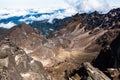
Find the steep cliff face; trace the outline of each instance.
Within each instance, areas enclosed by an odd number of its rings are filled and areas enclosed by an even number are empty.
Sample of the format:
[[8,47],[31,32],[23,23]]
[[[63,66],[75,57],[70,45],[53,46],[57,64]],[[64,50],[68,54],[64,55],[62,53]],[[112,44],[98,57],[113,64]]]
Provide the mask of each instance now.
[[111,51],[113,58],[114,63],[113,63],[112,67],[117,68],[119,68],[120,66],[120,41],[119,43],[120,39],[120,33],[115,40],[111,43]]
[[100,53],[93,63],[94,65],[95,66],[102,70],[106,70],[108,68],[119,68],[120,66],[120,42],[119,44],[120,38],[120,34],[119,34],[116,39],[114,39],[110,45],[108,45],[102,49]]

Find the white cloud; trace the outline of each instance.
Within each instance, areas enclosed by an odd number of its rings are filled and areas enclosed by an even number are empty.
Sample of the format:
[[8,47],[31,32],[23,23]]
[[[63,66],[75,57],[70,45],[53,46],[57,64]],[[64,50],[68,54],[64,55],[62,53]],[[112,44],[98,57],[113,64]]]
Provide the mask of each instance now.
[[51,23],[53,19],[57,18],[58,19],[62,19],[66,17],[69,17],[77,13],[77,11],[70,7],[71,8],[66,9],[63,13],[60,13],[60,12],[50,16],[49,21]]
[[12,23],[14,22],[10,22],[6,24],[4,23],[0,23],[0,27],[8,28],[8,29],[16,25],[17,24]]
[[[0,9],[0,21],[1,19],[5,19],[16,16],[20,17],[18,16],[24,16],[20,18],[22,19],[19,19],[20,22],[32,23],[30,22],[34,21],[38,21],[42,20],[49,19],[49,22],[53,22],[51,21],[55,18],[60,19],[64,19],[62,18],[68,17],[76,13],[77,13],[74,9],[70,7],[70,8],[64,10],[63,8],[63,11],[56,10],[52,9],[46,9],[42,10],[38,8],[39,9]],[[38,14],[41,14],[41,16],[40,16],[35,17],[37,16],[33,16]],[[3,23],[5,22],[1,22],[2,25],[6,25],[4,24]],[[8,20],[10,21],[9,25],[12,21],[12,20]],[[25,16],[27,15],[31,15],[32,16]],[[49,13],[47,14],[42,14],[44,13]],[[32,15],[33,13],[34,15]],[[9,24],[5,24],[7,25]]]
[[71,6],[77,10],[79,12],[83,12],[81,13],[86,12],[95,11],[96,10],[101,12],[101,11],[105,13],[109,11],[111,9],[120,7],[120,0],[63,0],[66,2]]
[[[43,15],[39,17],[32,16],[20,19],[19,21],[22,22],[31,21],[38,21],[48,19],[50,18],[50,15]],[[28,23],[30,22],[26,22]]]
[[19,0],[11,0],[13,1],[9,0],[0,0],[0,8],[7,8],[20,9],[24,9],[37,8],[44,9],[49,8],[54,9],[52,8],[56,9],[61,8],[65,8],[69,6],[68,4],[64,3],[64,1],[62,0],[21,0],[23,1]]
[[[0,9],[0,19],[4,19],[15,16],[24,16],[30,13],[26,10],[24,9]],[[3,15],[6,14],[8,15]]]
[[110,9],[115,8],[120,8],[120,0],[106,0],[106,1],[109,5]]
[[[77,11],[76,11],[72,8],[71,7],[65,10],[66,11],[60,12],[61,11],[56,12],[53,10],[50,11],[49,9],[50,12],[48,13],[54,13],[51,15],[46,14],[45,16],[45,14],[38,17],[32,16],[25,18],[20,19],[19,21],[23,22],[28,21],[38,21],[48,19],[50,23],[51,21],[52,23],[52,20],[56,18],[59,19],[63,19],[63,18],[71,16],[77,13]],[[41,14],[39,10],[37,11]]]
[[[57,17],[60,13],[60,16],[66,14],[67,11],[67,15],[72,15],[70,14],[75,12],[75,10],[74,9],[70,7],[71,8],[69,8],[65,10],[66,12],[62,14],[61,12],[55,13],[55,10],[56,9],[38,9],[40,8],[32,9],[0,9],[0,20],[3,19],[5,19],[16,16],[23,16],[23,17],[27,15],[35,14],[38,13],[36,14],[40,13],[38,14],[47,13],[54,13],[53,15],[57,15]],[[50,15],[42,15],[41,17],[37,17],[37,18],[34,16],[32,16],[25,18],[20,19],[20,21],[33,20],[38,20],[36,21],[40,20],[49,19],[48,17],[50,17]],[[3,15],[6,14],[8,15]]]

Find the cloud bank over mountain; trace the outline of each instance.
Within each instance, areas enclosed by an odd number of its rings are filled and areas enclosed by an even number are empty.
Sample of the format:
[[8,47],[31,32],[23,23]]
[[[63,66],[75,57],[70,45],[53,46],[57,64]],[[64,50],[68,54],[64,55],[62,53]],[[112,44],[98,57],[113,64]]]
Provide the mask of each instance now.
[[8,29],[16,25],[16,24],[12,22],[8,22],[7,24],[3,23],[0,23],[0,27],[1,26]]
[[79,12],[81,13],[82,11],[82,13],[85,12],[91,12],[95,11],[95,10],[100,12],[105,13],[109,11],[111,9],[120,7],[120,0],[63,0],[67,3]]
[[14,25],[22,23],[26,23],[28,24],[33,22],[34,21],[48,20],[51,24],[52,20],[56,18],[57,19],[63,19],[63,18],[71,16],[77,13],[73,8],[69,8],[67,9],[63,9],[53,10],[49,9],[48,11],[48,9],[44,10],[38,9],[0,9],[0,27],[9,28],[13,27]]
[[[82,13],[90,13],[94,11],[99,11],[101,13],[106,13],[110,10],[114,8],[119,8],[120,6],[120,0],[63,0],[55,1],[55,0],[51,2],[49,3],[51,4],[45,3],[45,1],[43,1],[40,3],[38,4],[42,4],[41,6],[37,5],[38,8],[28,9],[25,8],[25,9],[21,7],[20,9],[19,7],[21,6],[14,5],[12,6],[16,8],[18,9],[11,9],[8,7],[13,5],[9,3],[6,4],[9,4],[7,8],[1,9],[0,10],[0,27],[9,28],[10,28],[15,25],[20,23],[24,23],[23,22],[28,24],[34,21],[47,20],[50,22],[52,22],[52,20],[56,18],[59,19],[63,19],[63,18],[71,16],[77,13],[77,12]],[[19,4],[23,4],[27,6],[26,7],[28,7],[32,4],[27,3],[28,5],[27,5],[24,1]],[[55,4],[55,3],[58,5],[53,7],[55,8],[51,8],[53,4]],[[4,2],[9,0],[6,0],[0,3],[5,4]],[[14,0],[15,1],[14,4],[18,2],[20,1]],[[1,7],[1,8],[5,6],[0,5]],[[34,3],[33,7],[34,6],[36,6]],[[29,2],[28,0],[25,1]],[[49,1],[47,0],[46,0],[46,2]],[[32,3],[31,1],[30,3]],[[24,7],[26,6],[22,6]],[[35,3],[35,0],[34,2]],[[42,8],[39,8],[40,7]]]

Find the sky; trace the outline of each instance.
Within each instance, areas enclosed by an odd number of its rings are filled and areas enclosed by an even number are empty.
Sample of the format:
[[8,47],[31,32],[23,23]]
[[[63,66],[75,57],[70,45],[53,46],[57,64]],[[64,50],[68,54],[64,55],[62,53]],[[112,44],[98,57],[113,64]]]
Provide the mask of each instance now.
[[120,8],[120,0],[65,0],[65,2],[66,2],[77,10],[77,11],[82,12],[90,12],[91,11],[92,12],[96,10],[101,12],[105,12],[105,13],[114,8]]
[[78,11],[86,12],[91,11],[97,10],[100,11],[107,11],[113,8],[115,8],[120,7],[120,0],[22,0],[24,1],[18,0],[0,0],[0,8],[5,8],[20,9],[28,9],[32,8],[47,9],[54,9],[67,8],[72,7]]
[[50,8],[65,8],[69,6],[68,4],[63,1],[65,0],[0,0],[0,8],[8,8],[19,9],[23,8],[21,9],[26,8],[24,9],[28,8],[26,9],[31,8],[39,8],[43,9]]

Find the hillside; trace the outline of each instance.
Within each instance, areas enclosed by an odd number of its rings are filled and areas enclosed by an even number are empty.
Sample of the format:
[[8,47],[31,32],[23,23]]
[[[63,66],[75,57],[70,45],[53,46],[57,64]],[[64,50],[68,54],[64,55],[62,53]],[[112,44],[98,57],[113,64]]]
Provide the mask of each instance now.
[[[46,21],[45,23],[40,21],[36,22],[30,26],[26,24],[20,24],[11,28],[8,32],[3,38],[9,38],[11,42],[19,47],[25,51],[29,57],[33,58],[34,60],[42,63],[45,70],[52,79],[57,80],[66,80],[66,76],[67,74],[67,78],[72,79],[72,78],[76,79],[76,75],[78,79],[77,80],[84,77],[85,76],[81,76],[79,70],[81,71],[81,64],[85,62],[93,62],[93,60],[97,58],[101,50],[109,46],[107,45],[110,45],[113,50],[113,52],[117,49],[118,49],[116,53],[116,54],[119,53],[119,49],[117,47],[114,50],[113,45],[117,45],[113,43],[118,41],[112,41],[119,35],[120,29],[120,8],[118,8],[112,10],[106,14],[100,14],[96,11],[92,13],[88,14],[84,13],[85,14],[77,14],[67,19],[68,18],[61,20],[54,20],[52,24],[48,23],[46,25]],[[42,31],[40,31],[35,28],[38,28]],[[44,34],[50,36],[44,36]],[[99,68],[101,66],[95,66]],[[75,75],[71,75],[74,73]],[[116,67],[111,66],[114,68]],[[52,29],[53,31],[50,30]],[[78,72],[73,72],[76,71]]]

